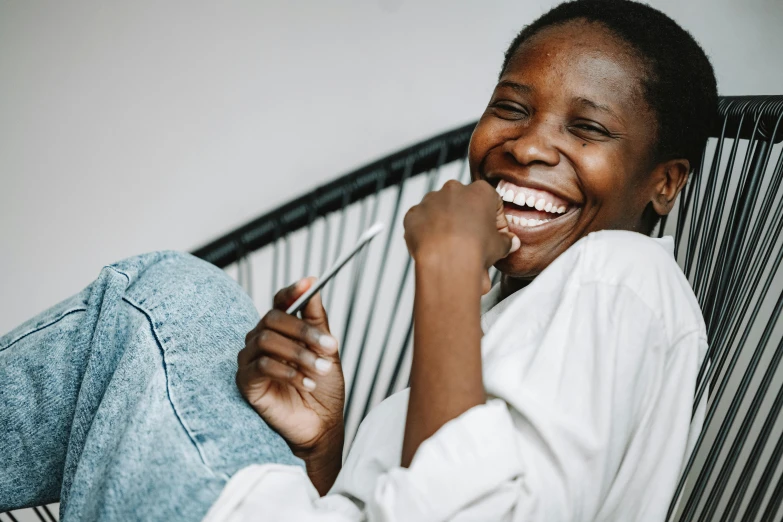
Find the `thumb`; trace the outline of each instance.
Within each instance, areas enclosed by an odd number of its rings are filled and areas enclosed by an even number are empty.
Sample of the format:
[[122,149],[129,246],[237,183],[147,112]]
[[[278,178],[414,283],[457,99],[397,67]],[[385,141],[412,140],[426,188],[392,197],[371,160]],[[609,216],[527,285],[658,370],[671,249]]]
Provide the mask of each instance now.
[[276,293],[273,299],[273,308],[281,310],[285,310],[292,304],[306,291],[310,288],[312,281],[308,281],[309,277],[304,279],[301,279],[288,286],[283,288]]
[[520,248],[521,243],[518,237],[510,231],[509,224],[505,215],[503,201],[498,196],[496,212],[496,227],[498,231],[504,238],[503,245],[503,252],[499,258],[506,257]]
[[519,249],[521,245],[520,239],[515,234],[508,232],[500,231],[499,234],[500,239],[497,254],[497,260],[504,258],[508,256]]
[[[323,304],[320,291],[313,295],[301,310],[302,319],[309,324],[325,331],[329,333],[328,317]],[[307,283],[305,287],[305,291],[311,287],[316,282],[317,278],[312,276],[305,279]]]

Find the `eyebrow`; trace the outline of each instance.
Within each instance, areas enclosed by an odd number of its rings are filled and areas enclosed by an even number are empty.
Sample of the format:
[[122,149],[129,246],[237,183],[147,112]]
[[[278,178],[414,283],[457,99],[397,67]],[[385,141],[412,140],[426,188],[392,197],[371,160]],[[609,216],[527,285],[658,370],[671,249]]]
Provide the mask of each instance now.
[[507,80],[503,80],[498,83],[496,87],[506,87],[510,88],[520,94],[531,94],[536,90],[531,86],[517,83]]
[[616,119],[621,121],[621,118],[607,105],[598,103],[592,100],[582,97],[577,97],[573,99],[577,103],[586,107],[594,109],[606,113],[612,117]]

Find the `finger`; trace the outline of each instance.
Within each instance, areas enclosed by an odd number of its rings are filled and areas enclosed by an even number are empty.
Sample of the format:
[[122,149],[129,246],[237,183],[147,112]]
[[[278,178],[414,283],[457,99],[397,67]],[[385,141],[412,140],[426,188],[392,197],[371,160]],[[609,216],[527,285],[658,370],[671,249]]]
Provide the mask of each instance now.
[[510,232],[500,232],[497,237],[497,241],[494,241],[495,246],[494,251],[494,259],[492,259],[490,265],[492,265],[499,260],[508,256],[520,248],[521,243],[518,237],[514,234]]
[[261,328],[273,330],[289,338],[306,344],[318,354],[332,358],[336,356],[338,352],[337,347],[337,340],[328,333],[292,315],[289,315],[278,309],[272,309],[261,320],[260,324]]
[[484,295],[490,291],[492,286],[492,283],[488,271],[484,271],[483,273],[482,280],[482,295]]
[[273,355],[275,359],[303,370],[309,374],[327,375],[333,366],[333,361],[319,356],[307,347],[293,341],[272,330],[263,330],[258,336],[254,352],[256,356]]
[[503,253],[500,258],[506,257],[520,248],[521,243],[518,237],[510,231],[510,227],[505,215],[503,200],[497,195],[496,218],[496,227],[499,233],[507,239],[503,243],[501,250]]
[[275,295],[273,301],[273,308],[280,310],[285,310],[306,291],[309,289],[312,282],[312,278],[305,278],[297,281],[290,285],[279,290]]
[[270,379],[275,381],[292,385],[303,391],[310,392],[314,390],[316,386],[315,381],[296,369],[280,362],[269,356],[262,356],[255,363],[255,371],[249,378],[249,384],[254,384],[265,379]]
[[[302,309],[302,319],[311,325],[321,329],[325,332],[329,332],[328,317],[322,301],[320,289],[309,300]],[[305,279],[309,282],[306,288],[309,288],[316,283],[317,279],[316,277],[309,277]]]
[[508,221],[506,218],[504,204],[503,200],[497,194],[496,211],[496,227],[499,232],[510,233],[510,230]]

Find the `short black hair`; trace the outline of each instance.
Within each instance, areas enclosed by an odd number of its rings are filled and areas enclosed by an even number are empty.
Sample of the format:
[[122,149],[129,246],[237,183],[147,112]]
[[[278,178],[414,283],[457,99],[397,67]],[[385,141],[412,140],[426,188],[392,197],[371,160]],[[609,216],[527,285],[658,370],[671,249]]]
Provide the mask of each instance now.
[[600,24],[626,43],[634,54],[641,59],[646,76],[642,86],[645,99],[657,117],[656,148],[653,152],[653,161],[658,162],[679,158],[688,159],[693,170],[700,162],[703,150],[718,114],[717,84],[712,66],[704,51],[690,34],[665,14],[645,4],[629,0],[576,0],[564,2],[555,7],[521,30],[507,49],[500,75],[501,77],[520,45],[545,28],[579,20]]

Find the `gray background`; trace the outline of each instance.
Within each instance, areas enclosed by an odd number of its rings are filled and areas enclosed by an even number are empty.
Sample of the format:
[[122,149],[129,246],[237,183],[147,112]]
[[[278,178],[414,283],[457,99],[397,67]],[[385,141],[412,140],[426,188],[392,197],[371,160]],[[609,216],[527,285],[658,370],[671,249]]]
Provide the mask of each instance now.
[[[489,1],[377,1],[223,2],[136,2],[132,4],[88,2],[0,2],[0,335],[28,317],[80,289],[96,276],[102,265],[142,251],[173,248],[187,251],[327,180],[406,145],[478,117],[490,95],[505,48],[519,29],[557,2]],[[783,94],[783,0],[655,1],[651,2],[689,29],[705,48],[716,68],[721,94]],[[255,300],[262,308],[269,293],[269,253],[255,258]],[[401,238],[392,266],[401,266],[405,253]],[[423,178],[405,201],[409,206],[423,189]],[[348,271],[336,279],[335,288],[348,287]],[[19,520],[38,520],[29,511],[16,513]],[[393,296],[382,294],[380,308],[387,308]],[[335,320],[341,297],[335,291]],[[443,178],[457,176],[450,169]]]
[[[478,117],[489,98],[505,48],[518,30],[556,2],[511,0],[486,1],[380,0],[183,2],[0,1],[0,332],[6,332],[27,318],[75,292],[95,277],[102,265],[136,253],[158,249],[191,249],[320,183],[403,146]],[[658,0],[651,2],[688,28],[711,55],[723,94],[783,94],[783,0]]]

